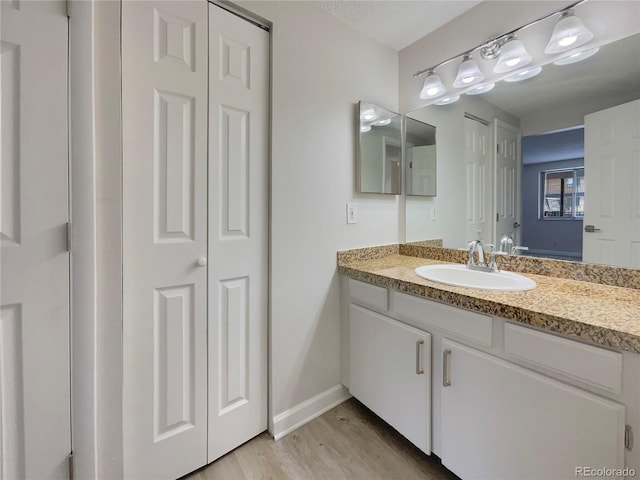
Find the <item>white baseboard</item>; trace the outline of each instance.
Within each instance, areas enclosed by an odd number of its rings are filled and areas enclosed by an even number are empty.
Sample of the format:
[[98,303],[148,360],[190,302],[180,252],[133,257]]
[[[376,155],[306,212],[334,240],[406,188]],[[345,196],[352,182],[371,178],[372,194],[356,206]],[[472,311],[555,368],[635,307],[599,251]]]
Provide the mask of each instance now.
[[297,405],[274,417],[273,436],[276,441],[305,424],[350,398],[349,392],[343,385],[339,384]]

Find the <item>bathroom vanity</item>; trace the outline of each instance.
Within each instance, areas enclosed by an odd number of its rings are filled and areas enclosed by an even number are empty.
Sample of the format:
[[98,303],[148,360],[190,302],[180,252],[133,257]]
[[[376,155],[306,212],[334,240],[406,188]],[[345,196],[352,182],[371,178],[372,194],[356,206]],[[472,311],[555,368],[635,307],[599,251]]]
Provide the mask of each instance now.
[[640,468],[637,450],[633,448],[632,434],[640,412],[640,328],[635,326],[640,313],[640,290],[524,272],[538,284],[534,290],[519,292],[497,292],[455,287],[425,280],[414,273],[416,267],[440,262],[401,251],[395,246],[339,253],[338,265],[342,277],[343,359],[342,381],[354,396],[427,454],[436,453],[448,469],[462,478],[576,478],[576,468],[613,469]]

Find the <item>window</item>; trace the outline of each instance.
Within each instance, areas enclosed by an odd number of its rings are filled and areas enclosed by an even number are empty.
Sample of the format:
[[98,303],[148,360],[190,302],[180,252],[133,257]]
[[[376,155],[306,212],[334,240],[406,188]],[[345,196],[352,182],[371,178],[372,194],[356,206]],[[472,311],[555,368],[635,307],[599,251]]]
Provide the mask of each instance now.
[[585,188],[584,167],[579,168],[545,171],[541,173],[541,217],[545,219],[565,219],[582,218],[584,215],[584,196]]

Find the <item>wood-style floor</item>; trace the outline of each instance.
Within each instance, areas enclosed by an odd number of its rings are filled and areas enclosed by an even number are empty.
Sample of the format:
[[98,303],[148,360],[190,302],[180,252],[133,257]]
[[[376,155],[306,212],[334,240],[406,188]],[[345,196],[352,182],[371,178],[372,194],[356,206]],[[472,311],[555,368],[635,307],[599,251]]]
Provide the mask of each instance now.
[[182,480],[255,480],[262,479],[285,480],[347,480],[389,480],[393,479],[404,480],[418,479],[441,480],[459,480],[456,476],[441,465],[437,456],[427,456],[356,400],[352,398],[276,442],[265,432],[210,465],[187,476]]

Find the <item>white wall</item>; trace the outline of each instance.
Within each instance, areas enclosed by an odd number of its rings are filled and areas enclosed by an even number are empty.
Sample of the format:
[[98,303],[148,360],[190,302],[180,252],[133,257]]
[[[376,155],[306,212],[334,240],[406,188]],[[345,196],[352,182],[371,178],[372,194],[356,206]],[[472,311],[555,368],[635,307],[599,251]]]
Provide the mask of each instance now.
[[[367,100],[393,111],[398,111],[398,56],[396,52],[363,35],[309,2],[300,1],[238,2],[242,7],[273,22],[272,37],[272,153],[271,212],[271,417],[289,413],[292,408],[340,384],[340,338],[339,279],[336,270],[336,252],[342,249],[399,242],[399,202],[396,196],[354,195],[356,112],[358,100]],[[346,225],[346,204],[350,200],[358,204],[359,224]]]

